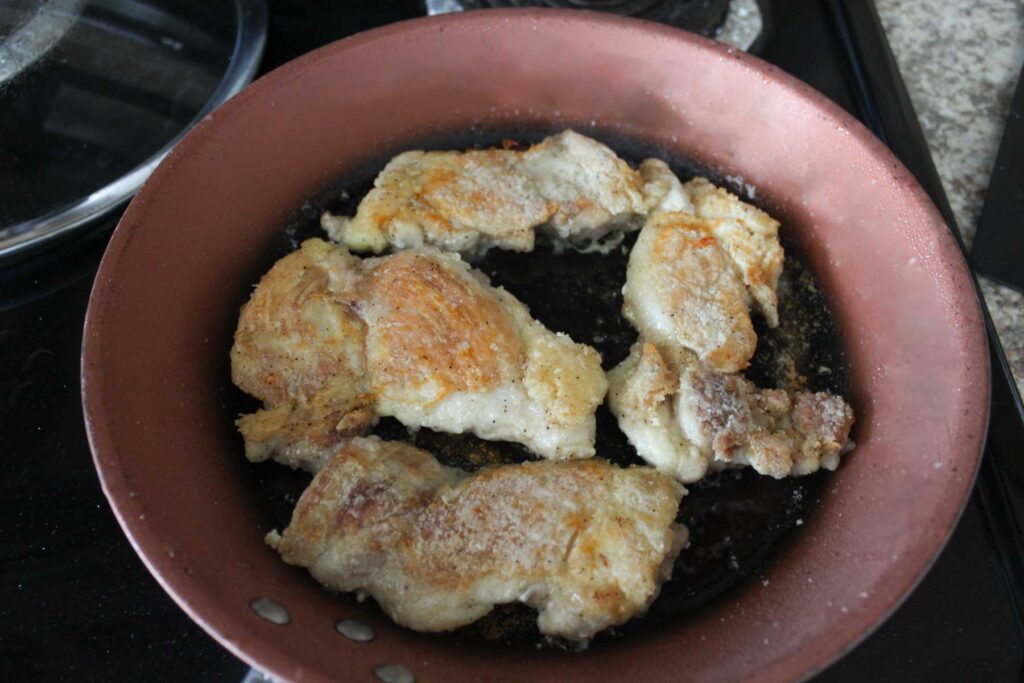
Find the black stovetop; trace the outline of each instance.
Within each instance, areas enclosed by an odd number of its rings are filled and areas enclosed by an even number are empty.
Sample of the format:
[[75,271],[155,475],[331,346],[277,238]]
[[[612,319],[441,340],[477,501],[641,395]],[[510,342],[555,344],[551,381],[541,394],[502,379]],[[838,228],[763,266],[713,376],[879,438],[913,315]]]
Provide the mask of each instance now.
[[[101,492],[84,433],[79,388],[79,352],[86,305],[94,274],[113,221],[42,255],[0,271],[0,571],[0,680],[186,680],[239,681],[248,670],[184,615],[147,572],[121,532]],[[919,587],[879,630],[815,680],[825,681],[902,680],[955,681],[1018,681],[1024,653],[1019,611],[1021,579],[1020,518],[1014,513],[1024,508],[1024,475],[1012,457],[1024,442],[1018,399],[1002,375],[1001,352],[993,345],[993,425],[978,485],[947,548]],[[759,54],[814,86],[860,118],[885,141],[918,177],[952,224],[948,206],[870,2],[776,0],[772,5],[770,32]],[[322,44],[365,29],[423,13],[417,1],[272,0],[264,71]]]

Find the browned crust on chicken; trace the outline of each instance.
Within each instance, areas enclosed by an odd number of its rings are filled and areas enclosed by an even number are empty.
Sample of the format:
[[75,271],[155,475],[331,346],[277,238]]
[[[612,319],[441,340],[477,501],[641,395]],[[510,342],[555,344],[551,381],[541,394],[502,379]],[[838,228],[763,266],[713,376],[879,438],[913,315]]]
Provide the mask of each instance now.
[[419,387],[430,383],[438,401],[452,391],[486,391],[513,380],[521,373],[525,351],[516,331],[515,322],[483,284],[470,277],[453,277],[442,262],[415,252],[402,252],[380,261],[369,274],[370,305],[374,308],[374,318],[385,322],[372,328],[367,360],[374,392],[383,394],[394,388]]
[[847,443],[854,420],[852,409],[839,397],[825,393],[791,392],[775,389],[760,389],[741,376],[718,373],[695,362],[681,370],[676,411],[686,436],[704,450],[710,450],[714,462],[730,465],[750,464],[757,472],[777,478],[810,473],[822,468],[832,470],[838,466],[839,456]]
[[263,277],[247,303],[242,307],[231,353],[233,382],[241,389],[272,406],[294,399],[309,401],[321,390],[335,388],[346,394],[358,385],[358,379],[365,374],[365,325],[354,309],[358,297],[359,259],[318,240],[309,240],[301,249],[282,258]]
[[748,464],[760,473],[777,478],[806,474],[822,469],[834,470],[841,454],[847,447],[854,418],[852,410],[840,397],[822,393],[758,388],[740,375],[717,372],[687,352],[661,353],[654,344],[640,340],[623,363],[610,372],[609,406],[641,458],[685,483],[699,480],[709,471]]
[[308,567],[315,578],[333,590],[369,592],[398,623],[420,630],[449,630],[481,618],[496,604],[520,601],[537,608],[540,632],[580,640],[644,611],[657,594],[685,540],[686,529],[674,522],[682,488],[671,479],[649,468],[620,469],[605,461],[539,462],[485,468],[472,474],[441,466],[431,455],[406,444],[359,438],[336,450],[298,503],[290,526],[281,534],[267,537],[287,562]]
[[464,151],[408,151],[393,158],[375,179],[374,188],[365,196],[353,218],[324,214],[321,223],[332,239],[354,250],[380,252],[387,248],[404,249],[429,245],[466,254],[478,253],[493,246],[519,251],[532,251],[535,241],[535,230],[539,228],[568,243],[592,242],[613,230],[636,229],[635,218],[647,210],[641,175],[601,143],[567,130],[522,151],[508,148]]
[[684,347],[693,351],[705,362],[724,372],[733,372],[746,367],[756,348],[757,339],[748,311],[746,290],[716,240],[711,223],[684,212],[665,212],[654,215],[645,225],[630,257],[624,294],[623,313],[645,337],[660,345]]
[[432,250],[413,250],[365,261],[320,240],[309,240],[296,252],[283,258],[265,275],[241,312],[231,356],[234,383],[263,401],[265,409],[239,419],[248,457],[256,462],[272,457],[291,465],[316,470],[318,450],[369,429],[381,415],[394,417],[408,426],[477,434],[480,438],[521,442],[546,458],[588,457],[594,453],[595,411],[608,388],[597,352],[547,328],[529,316],[527,308],[504,290],[490,286],[486,278],[455,255]]

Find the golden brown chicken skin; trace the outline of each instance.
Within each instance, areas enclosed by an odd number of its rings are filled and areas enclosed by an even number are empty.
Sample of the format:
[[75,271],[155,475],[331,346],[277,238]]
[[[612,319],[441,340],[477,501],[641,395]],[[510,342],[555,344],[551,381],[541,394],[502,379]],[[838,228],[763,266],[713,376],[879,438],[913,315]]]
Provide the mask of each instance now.
[[537,609],[540,633],[581,641],[643,612],[656,597],[686,539],[686,528],[674,522],[683,487],[651,468],[621,469],[601,459],[566,462],[545,461],[490,467],[471,473],[441,466],[431,454],[403,443],[357,438],[334,450],[298,503],[289,526],[280,535],[273,531],[267,538],[287,562],[308,568],[316,579],[332,590],[368,592],[397,623],[421,631],[445,631],[473,622],[500,604],[520,601]]
[[662,197],[654,186],[648,194],[645,176],[598,142],[568,129],[524,150],[498,149],[458,151],[408,151],[393,158],[376,178],[374,185],[351,218],[325,214],[321,223],[332,239],[354,250],[380,252],[389,247],[397,250],[431,245],[471,256],[493,247],[521,251],[532,251],[538,229],[562,243],[579,245],[593,242],[611,232],[638,228],[637,218],[649,212]]
[[747,291],[712,232],[712,224],[682,211],[657,213],[645,224],[631,253],[627,270],[627,281],[623,289],[624,302],[623,313],[645,338],[666,346],[680,346],[693,351],[705,362],[725,372],[734,372],[745,367],[754,353],[757,340],[747,306]]
[[413,250],[365,261],[321,240],[309,240],[296,252],[283,258],[266,274],[242,310],[231,354],[233,379],[239,387],[263,401],[265,409],[239,419],[248,458],[259,461],[272,457],[292,466],[314,468],[322,448],[368,430],[380,415],[394,417],[407,426],[454,432],[471,432],[485,439],[520,442],[546,458],[590,457],[594,453],[595,411],[608,388],[597,352],[547,328],[531,318],[525,306],[502,289],[493,287],[456,255],[430,250]]
[[454,392],[475,392],[488,391],[515,380],[521,373],[525,360],[525,345],[520,341],[515,319],[503,308],[503,303],[491,289],[472,277],[453,271],[452,262],[442,257],[414,252],[404,252],[377,261],[367,276],[367,297],[363,314],[370,324],[367,352],[368,373],[373,379],[373,393],[395,400],[435,402]]
[[362,279],[360,259],[320,241],[312,241],[280,260],[262,279],[241,312],[231,352],[232,380],[239,388],[261,400],[266,408],[241,418],[237,424],[245,439],[247,457],[258,462],[272,456],[294,467],[303,466],[308,458],[317,458],[323,449],[346,437],[365,432],[377,419],[366,378],[366,326],[356,311]]

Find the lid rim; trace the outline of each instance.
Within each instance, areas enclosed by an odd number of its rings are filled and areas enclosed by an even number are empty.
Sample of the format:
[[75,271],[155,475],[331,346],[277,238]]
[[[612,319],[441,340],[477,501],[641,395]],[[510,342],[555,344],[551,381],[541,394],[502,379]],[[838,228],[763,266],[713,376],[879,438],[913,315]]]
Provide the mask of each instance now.
[[154,154],[131,170],[89,195],[36,218],[0,228],[0,263],[25,256],[56,238],[65,236],[89,224],[122,205],[138,191],[153,171],[188,131],[252,80],[258,68],[265,46],[268,23],[268,15],[265,0],[234,0],[236,26],[235,43],[225,72],[203,107],[187,125]]

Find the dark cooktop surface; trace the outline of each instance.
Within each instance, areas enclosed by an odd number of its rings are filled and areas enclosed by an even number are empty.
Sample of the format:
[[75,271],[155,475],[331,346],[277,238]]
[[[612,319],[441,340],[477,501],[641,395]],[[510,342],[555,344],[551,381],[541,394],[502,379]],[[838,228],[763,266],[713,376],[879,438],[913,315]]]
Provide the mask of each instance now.
[[[95,272],[112,225],[112,220],[91,233],[26,262],[0,271],[0,528],[0,680],[178,680],[239,681],[249,669],[191,622],[150,576],[122,534],[100,490],[85,437],[79,390],[79,355],[86,304]],[[1000,382],[998,349],[994,347],[994,410],[990,443],[978,486],[951,541],[921,585],[879,630],[815,680],[1019,681],[1024,650],[1017,610],[1022,562],[1014,504],[1024,489],[1009,457],[1020,449],[1022,429],[1014,394]],[[759,55],[813,85],[862,120],[886,141],[919,178],[942,209],[946,203],[898,76],[893,79],[886,45],[870,2],[775,0],[766,11],[767,33],[759,44]],[[352,33],[424,13],[419,2],[309,0],[302,2],[270,1],[270,28],[263,72],[312,49]]]

